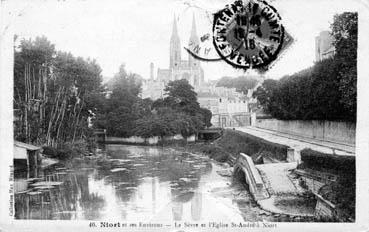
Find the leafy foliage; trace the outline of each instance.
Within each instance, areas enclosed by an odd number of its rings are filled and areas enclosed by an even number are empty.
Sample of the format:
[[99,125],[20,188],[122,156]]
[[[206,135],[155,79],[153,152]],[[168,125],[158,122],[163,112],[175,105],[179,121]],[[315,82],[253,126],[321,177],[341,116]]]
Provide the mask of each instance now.
[[319,192],[323,197],[331,202],[337,206],[338,212],[340,217],[343,218],[348,217],[355,218],[355,203],[356,175],[356,171],[355,158],[347,156],[348,157],[339,157],[319,152],[309,149],[303,149],[301,152],[301,156],[302,162],[299,166],[300,169],[308,168],[310,170],[314,170],[322,172],[325,172],[337,175],[338,177],[337,181],[326,185],[321,188]]
[[127,137],[135,135],[147,138],[154,136],[162,137],[180,134],[186,137],[195,133],[206,126],[210,126],[211,113],[209,110],[201,108],[198,103],[196,94],[186,80],[181,80],[170,82],[166,87],[167,97],[154,102],[149,99],[143,99],[139,98],[140,88],[140,78],[134,74],[128,74],[122,65],[119,72],[109,84],[112,91],[111,95],[109,99],[100,99],[99,108],[94,124],[97,128],[103,128],[107,129],[109,135],[116,136]]
[[100,91],[102,78],[101,77],[101,69],[96,61],[79,57],[75,57],[69,53],[56,51],[54,45],[44,37],[37,37],[33,40],[21,40],[19,46],[15,50],[14,81],[14,108],[18,115],[18,119],[15,124],[14,137],[18,140],[50,146],[57,147],[70,140],[73,145],[75,141],[85,138],[90,133],[88,128],[87,119],[90,115],[89,111],[93,104],[85,102],[90,96]]
[[278,81],[274,80],[266,80],[253,94],[266,112],[279,119],[291,120],[295,119],[306,120],[339,120],[356,121],[356,97],[357,99],[356,84],[357,80],[356,67],[357,33],[357,13],[344,13],[334,17],[334,22],[332,25],[332,34],[335,39],[334,43],[336,51],[334,57],[317,62],[313,67],[306,69],[294,74],[284,77]]
[[358,13],[346,12],[341,14],[334,16],[334,21],[331,26],[333,36],[335,40],[334,43],[336,50],[336,58],[340,64],[340,69],[338,77],[339,85],[339,89],[341,93],[341,98],[340,100],[346,110],[348,110],[353,116],[356,115],[357,95],[357,47],[358,25]]
[[[127,137],[133,135],[133,130],[135,126],[134,121],[143,116],[143,113],[140,106],[145,104],[143,100],[138,97],[140,90],[140,83],[137,78],[137,74],[128,74],[125,70],[124,65],[122,65],[119,71],[108,84],[110,87],[111,95],[107,100],[105,97],[101,98],[97,97],[99,104],[94,122],[94,126],[98,128],[106,128],[109,135]],[[146,105],[142,110],[150,111]]]
[[167,97],[163,99],[159,99],[152,104],[153,112],[154,113],[136,121],[135,135],[138,135],[143,137],[160,136],[160,137],[180,134],[185,137],[195,134],[198,130],[202,129],[206,126],[211,126],[210,120],[212,115],[210,111],[201,107],[197,101],[197,95],[192,86],[185,79],[169,82],[165,89]]

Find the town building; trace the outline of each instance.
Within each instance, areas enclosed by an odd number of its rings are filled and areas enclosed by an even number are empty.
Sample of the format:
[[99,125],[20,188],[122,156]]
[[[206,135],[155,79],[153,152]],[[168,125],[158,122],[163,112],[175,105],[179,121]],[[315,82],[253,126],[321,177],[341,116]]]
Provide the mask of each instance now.
[[[209,109],[213,115],[211,120],[213,127],[233,127],[250,125],[251,120],[248,105],[249,98],[243,94],[238,92],[233,88],[217,87],[215,82],[204,82],[204,73],[199,60],[188,54],[188,60],[183,60],[181,53],[182,48],[180,38],[178,32],[176,19],[174,18],[173,23],[172,34],[170,40],[169,59],[169,69],[164,69],[158,68],[156,79],[154,76],[154,64],[150,63],[150,78],[143,80],[141,98],[148,98],[155,100],[165,97],[165,86],[171,81],[185,79],[193,86],[198,98],[201,107]],[[189,46],[200,43],[197,35],[195,17],[193,16],[191,32],[189,40]]]
[[236,88],[230,88],[210,86],[207,89],[202,87],[201,91],[197,91],[198,95],[198,101],[201,107],[209,109],[212,113],[212,117],[211,122],[214,127],[232,127],[249,126],[251,123],[251,115],[249,111],[248,105],[248,101],[247,97],[240,93],[236,92]]
[[[182,79],[186,79],[191,85],[195,87],[201,85],[204,80],[204,73],[202,68],[201,68],[199,60],[198,60],[188,53],[188,60],[182,60],[181,49],[182,51],[181,41],[178,33],[177,26],[177,22],[174,16],[173,24],[172,33],[170,41],[170,52],[169,56],[170,60],[168,69],[163,69],[159,68],[157,72],[157,79],[166,83],[170,81]],[[191,44],[198,44],[199,40],[196,29],[195,17],[193,17],[191,32],[188,44],[191,46]]]
[[329,31],[321,31],[319,35],[315,37],[315,51],[316,61],[321,61],[328,58],[333,57],[333,56],[335,53],[335,48],[333,44],[334,40],[334,39],[330,33]]
[[27,170],[26,174],[27,174],[29,179],[29,177],[36,177],[37,175],[37,169],[41,164],[41,157],[40,153],[42,148],[40,147],[25,143],[18,141],[14,141],[14,171],[17,172],[20,170]]

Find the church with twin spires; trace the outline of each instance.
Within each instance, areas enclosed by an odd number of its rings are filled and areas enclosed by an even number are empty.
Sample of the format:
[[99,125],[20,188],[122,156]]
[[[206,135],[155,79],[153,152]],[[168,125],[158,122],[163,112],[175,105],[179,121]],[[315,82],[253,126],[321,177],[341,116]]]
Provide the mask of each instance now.
[[[198,60],[188,53],[188,60],[181,59],[187,54],[182,54],[182,50],[181,42],[178,31],[176,18],[174,16],[172,32],[170,39],[169,58],[169,69],[164,69],[158,68],[156,78],[154,78],[154,64],[150,63],[150,78],[143,81],[141,99],[149,98],[153,100],[162,99],[165,97],[165,86],[171,81],[185,79],[194,87],[200,106],[209,109],[212,113],[211,123],[216,127],[237,126],[241,126],[250,125],[251,121],[250,115],[248,109],[248,102],[243,94],[237,92],[235,88],[217,87],[216,84],[204,81],[204,72]],[[197,34],[195,18],[193,15],[192,26],[188,46],[189,47],[199,44],[199,38]]]
[[[183,60],[182,57],[186,54],[182,54],[182,50],[181,41],[178,33],[176,17],[174,17],[171,38],[170,37],[169,62],[169,69],[162,69],[158,68],[157,75],[157,80],[166,84],[170,81],[185,79],[195,88],[202,85],[204,81],[204,72],[200,65],[200,61],[188,54],[188,60]],[[194,44],[199,44],[199,39],[197,34],[196,27],[195,17],[193,15],[191,32],[188,44],[190,46]],[[153,65],[151,65],[151,79],[153,79]]]

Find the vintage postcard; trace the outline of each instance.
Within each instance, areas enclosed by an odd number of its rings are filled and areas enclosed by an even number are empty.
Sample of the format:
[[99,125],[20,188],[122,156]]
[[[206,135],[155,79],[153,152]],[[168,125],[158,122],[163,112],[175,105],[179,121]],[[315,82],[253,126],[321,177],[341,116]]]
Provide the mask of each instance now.
[[0,74],[1,78],[0,151],[0,231],[174,231],[178,232],[197,231],[265,231],[369,231],[369,58],[369,3],[365,0],[150,0],[33,0],[0,0]]

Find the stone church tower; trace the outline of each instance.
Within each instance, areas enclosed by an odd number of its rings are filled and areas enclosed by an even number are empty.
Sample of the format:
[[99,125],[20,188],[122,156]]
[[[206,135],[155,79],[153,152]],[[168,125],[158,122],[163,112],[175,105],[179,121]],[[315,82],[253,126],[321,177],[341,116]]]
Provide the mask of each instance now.
[[[188,54],[188,60],[182,60],[181,53],[182,50],[180,38],[178,33],[177,22],[175,17],[174,17],[172,30],[172,34],[170,40],[169,59],[170,57],[169,69],[158,69],[158,80],[167,83],[170,81],[182,79],[186,79],[193,87],[197,87],[203,84],[204,80],[204,73],[199,61],[195,58]],[[199,44],[199,39],[197,34],[196,27],[195,17],[193,15],[191,32],[188,44],[188,46],[193,46],[193,44]]]
[[181,62],[181,47],[180,38],[178,34],[177,26],[177,22],[176,21],[175,16],[174,16],[172,33],[170,41],[170,64],[169,68],[172,69],[178,68]]
[[[192,47],[199,44],[199,37],[198,39],[196,28],[196,24],[194,15],[193,14],[192,25],[190,38],[188,43],[188,47]],[[200,65],[199,60],[193,57],[192,55],[188,54],[189,58],[189,66],[195,69]]]

